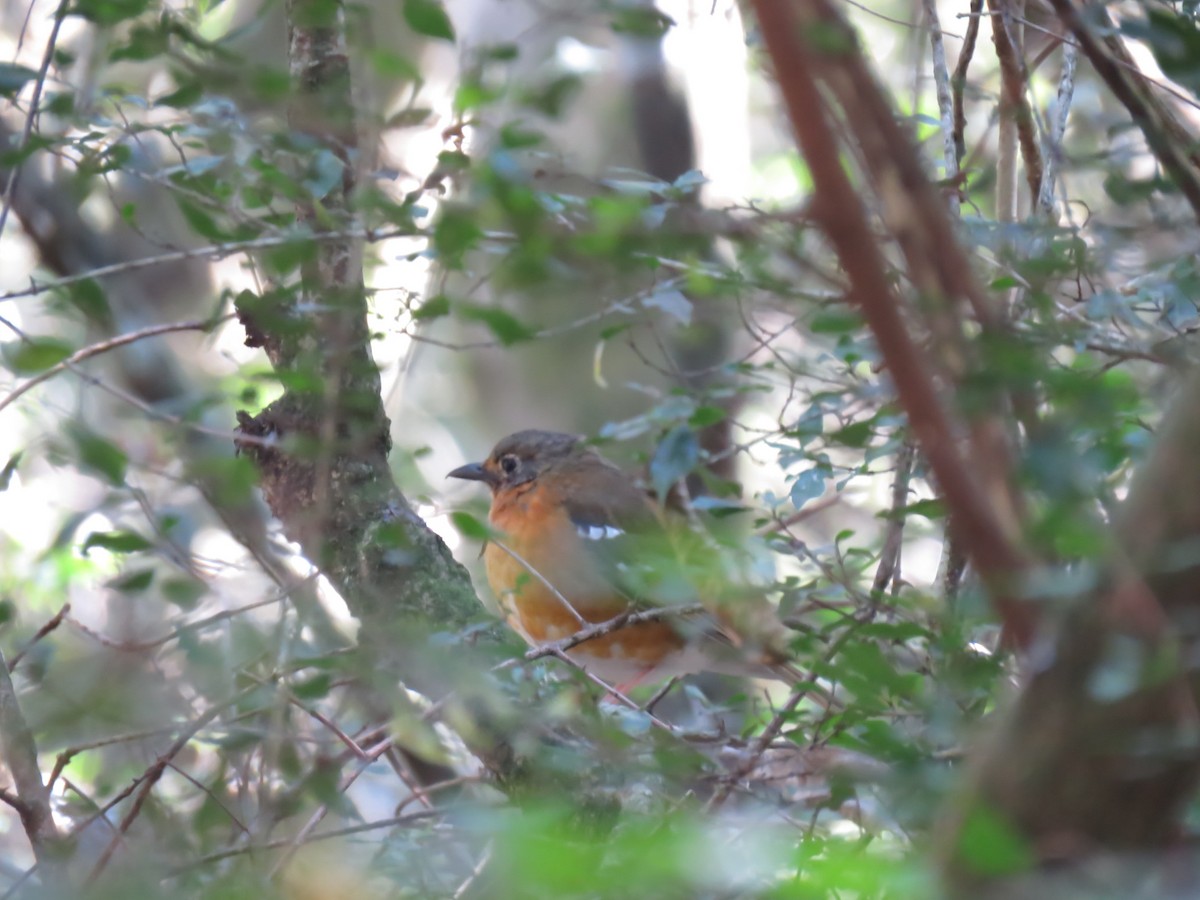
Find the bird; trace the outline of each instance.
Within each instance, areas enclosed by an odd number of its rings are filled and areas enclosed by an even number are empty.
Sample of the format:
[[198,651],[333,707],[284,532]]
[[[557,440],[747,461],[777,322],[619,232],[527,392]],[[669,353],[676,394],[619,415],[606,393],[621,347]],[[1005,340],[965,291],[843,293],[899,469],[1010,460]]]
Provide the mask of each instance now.
[[[483,553],[487,579],[509,625],[533,647],[541,647],[640,608],[688,605],[694,609],[705,583],[714,584],[711,564],[717,555],[696,541],[683,538],[664,510],[636,482],[576,435],[542,430],[520,430],[500,440],[483,462],[463,464],[446,477],[482,482],[491,489],[490,525],[498,535],[486,543]],[[667,615],[607,629],[566,651],[573,661],[620,692],[641,684],[702,671],[781,678],[776,633],[754,650],[757,659],[711,616],[689,617]],[[683,556],[703,561],[694,571]]]

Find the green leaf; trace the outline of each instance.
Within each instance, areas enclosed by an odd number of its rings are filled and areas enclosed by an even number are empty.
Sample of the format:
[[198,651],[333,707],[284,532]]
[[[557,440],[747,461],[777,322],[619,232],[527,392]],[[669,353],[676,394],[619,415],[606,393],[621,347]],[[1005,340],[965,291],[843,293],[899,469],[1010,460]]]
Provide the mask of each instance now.
[[959,834],[958,847],[963,860],[981,875],[992,877],[1010,874],[1028,869],[1034,861],[1029,848],[1014,828],[997,813],[977,805],[970,812]]
[[872,424],[868,422],[856,422],[842,428],[829,435],[829,441],[853,448],[861,448],[865,446],[873,434]]
[[844,334],[858,331],[862,326],[862,318],[849,309],[829,308],[816,313],[810,323],[809,330],[815,334]]
[[477,216],[467,209],[455,206],[446,206],[434,226],[433,239],[433,247],[441,259],[451,267],[461,266],[463,254],[477,245],[483,234],[476,220]]
[[676,24],[673,19],[651,6],[628,6],[616,9],[611,20],[611,27],[614,32],[627,34],[643,38],[660,38]]
[[171,578],[162,582],[159,588],[164,599],[186,611],[193,610],[207,591],[207,586],[203,583],[190,578]]
[[91,549],[98,547],[114,553],[131,553],[151,549],[154,545],[142,536],[134,532],[126,531],[112,531],[110,532],[94,532],[87,537],[81,549],[83,554],[87,555]]
[[440,0],[403,0],[403,15],[406,22],[413,31],[428,37],[454,42],[455,38],[453,26]]
[[815,466],[798,474],[793,481],[790,491],[790,499],[793,505],[798,509],[802,508],[808,501],[818,498],[824,494],[829,473],[825,467]]
[[16,471],[24,454],[22,449],[11,456],[0,473],[0,492],[6,491],[10,485],[12,477]]
[[150,0],[76,0],[70,12],[103,26],[110,26],[140,15],[148,9]]
[[669,431],[658,446],[650,464],[651,481],[660,499],[665,498],[671,487],[680,479],[686,476],[695,468],[700,458],[700,445],[693,430],[685,425],[679,425]]
[[67,302],[85,316],[89,322],[100,324],[110,323],[112,319],[111,312],[105,292],[99,283],[94,279],[88,278],[70,285],[66,290],[66,298]]
[[0,63],[0,95],[12,99],[17,95],[26,83],[38,76],[37,71],[15,63]]
[[310,700],[321,699],[327,696],[333,684],[333,677],[328,673],[322,672],[291,686],[292,693],[300,700]]
[[455,511],[450,514],[451,522],[462,535],[470,540],[481,541],[487,541],[492,537],[493,531],[488,525],[469,513],[462,511]]
[[945,504],[941,499],[931,498],[918,501],[903,507],[899,512],[908,515],[918,515],[933,520],[944,518],[946,514]]
[[126,453],[111,441],[84,427],[76,425],[69,428],[69,433],[76,447],[81,467],[99,475],[114,486],[124,485],[128,460]]
[[203,97],[204,89],[202,84],[198,81],[193,80],[183,84],[174,91],[159,97],[154,103],[158,106],[165,106],[182,109],[193,106]]
[[442,293],[426,300],[412,313],[414,320],[429,320],[445,316],[450,312],[451,306],[449,298]]
[[74,347],[61,339],[46,337],[35,337],[30,339],[4,343],[0,348],[0,356],[9,370],[18,375],[32,375],[46,370],[61,362],[75,351]]
[[705,405],[697,408],[688,419],[688,424],[697,429],[702,429],[717,424],[726,418],[726,410],[714,405]]
[[177,203],[189,225],[197,234],[210,240],[218,242],[225,240],[228,236],[225,230],[218,225],[216,221],[209,213],[190,201],[177,196]]
[[139,593],[147,589],[152,583],[156,574],[155,569],[139,569],[130,572],[124,573],[109,581],[107,586],[116,591],[127,594]]
[[537,337],[537,330],[522,322],[510,313],[499,308],[474,304],[461,304],[458,309],[462,318],[482,322],[503,345],[507,346]]

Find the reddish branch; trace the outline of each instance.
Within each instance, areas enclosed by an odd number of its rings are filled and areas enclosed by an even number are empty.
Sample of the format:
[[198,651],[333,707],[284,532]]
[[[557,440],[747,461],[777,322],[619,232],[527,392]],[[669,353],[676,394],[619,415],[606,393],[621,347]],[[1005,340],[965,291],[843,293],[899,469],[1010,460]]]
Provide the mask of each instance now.
[[1035,200],[1040,196],[1042,173],[1042,162],[1034,126],[1033,115],[1025,94],[1027,74],[1018,49],[1009,30],[1010,17],[1008,9],[1009,0],[987,0],[992,14],[993,40],[1000,65],[1002,82],[1000,115],[1014,118],[1031,199]]
[[[814,184],[813,210],[822,223],[850,279],[852,298],[861,308],[880,349],[919,446],[928,459],[947,502],[952,525],[990,589],[1009,636],[1017,646],[1027,646],[1034,632],[1033,613],[1014,596],[1015,581],[1031,561],[997,510],[997,497],[988,495],[975,468],[969,465],[959,449],[964,434],[947,412],[926,353],[912,337],[860,198],[845,172],[816,79],[820,66],[851,66],[847,86],[858,88],[859,117],[876,119],[884,130],[893,115],[862,65],[853,45],[831,40],[833,51],[819,51],[807,38],[812,20],[841,23],[824,2],[756,0],[760,24],[798,141],[812,173]],[[949,280],[955,294],[972,298],[978,311],[991,311],[960,253],[945,209],[939,204],[930,210],[926,195],[933,193],[921,171],[912,172],[906,155],[907,137],[899,133],[893,147],[903,181],[897,188],[911,188],[910,210],[941,242],[932,252],[954,260],[942,266],[941,277]]]
[[977,39],[983,4],[983,0],[970,0],[970,14],[963,43],[951,82],[954,111],[954,129],[953,134],[959,167],[966,156],[965,137],[966,118],[965,113],[964,91],[969,67],[972,60]]

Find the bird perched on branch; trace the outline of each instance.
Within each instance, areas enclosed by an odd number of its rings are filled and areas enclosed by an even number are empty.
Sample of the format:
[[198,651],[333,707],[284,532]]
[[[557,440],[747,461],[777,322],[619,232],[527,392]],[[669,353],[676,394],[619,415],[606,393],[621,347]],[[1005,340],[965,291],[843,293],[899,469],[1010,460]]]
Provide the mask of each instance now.
[[[493,493],[489,521],[499,534],[487,544],[484,553],[488,581],[510,625],[533,647],[566,640],[588,628],[595,635],[566,650],[572,659],[609,684],[624,686],[702,671],[789,679],[778,665],[785,632],[763,601],[751,605],[731,596],[729,583],[718,573],[720,552],[669,522],[666,515],[631,479],[574,435],[528,429],[501,439],[484,462],[462,465],[447,476],[487,483]],[[610,627],[593,628],[629,612],[661,607],[663,615]],[[696,611],[699,602],[717,615],[684,616],[683,607]],[[729,624],[751,623],[752,641]],[[739,614],[753,608],[751,618]]]

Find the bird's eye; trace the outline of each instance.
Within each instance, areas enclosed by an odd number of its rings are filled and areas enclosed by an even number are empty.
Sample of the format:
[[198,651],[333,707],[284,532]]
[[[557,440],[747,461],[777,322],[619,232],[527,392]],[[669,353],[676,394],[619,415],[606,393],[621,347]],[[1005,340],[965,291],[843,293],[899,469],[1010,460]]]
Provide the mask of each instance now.
[[518,459],[513,455],[509,454],[502,457],[499,462],[500,467],[505,474],[511,474],[518,468]]

